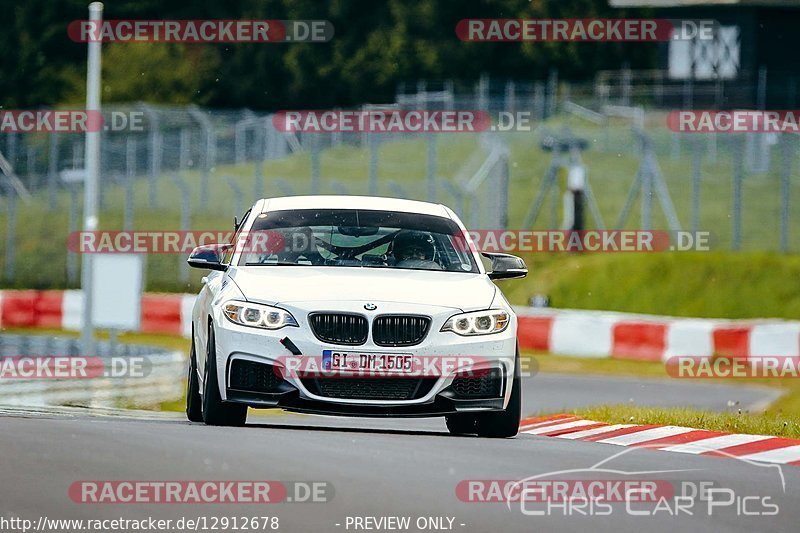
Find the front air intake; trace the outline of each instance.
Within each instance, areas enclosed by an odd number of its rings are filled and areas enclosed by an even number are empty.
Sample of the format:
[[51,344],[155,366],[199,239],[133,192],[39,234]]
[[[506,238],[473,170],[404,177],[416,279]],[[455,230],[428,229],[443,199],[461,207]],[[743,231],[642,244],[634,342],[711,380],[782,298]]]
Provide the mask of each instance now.
[[431,320],[428,316],[410,315],[382,315],[375,318],[373,324],[372,333],[373,341],[376,345],[389,347],[402,346],[413,346],[419,344],[426,336],[430,327]]
[[367,341],[369,327],[367,319],[363,315],[344,313],[314,313],[308,316],[312,331],[316,337],[320,340],[328,343],[353,346],[363,344]]

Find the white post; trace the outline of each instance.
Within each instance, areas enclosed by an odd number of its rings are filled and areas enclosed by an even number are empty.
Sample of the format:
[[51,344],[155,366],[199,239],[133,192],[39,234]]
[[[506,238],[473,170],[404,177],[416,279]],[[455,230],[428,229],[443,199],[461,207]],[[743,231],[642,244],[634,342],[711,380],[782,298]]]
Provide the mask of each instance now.
[[[98,226],[97,210],[100,157],[100,131],[87,131],[85,139],[85,159],[86,173],[84,185],[84,214],[83,231],[95,231]],[[82,275],[81,284],[83,296],[81,347],[84,356],[95,356],[95,341],[92,321],[93,299],[91,290],[92,284],[92,254],[85,252],[82,256]],[[88,41],[87,80],[87,91],[86,108],[87,112],[100,111],[101,54],[101,41]],[[102,20],[103,6],[102,2],[94,2],[89,5],[89,19],[99,26]]]

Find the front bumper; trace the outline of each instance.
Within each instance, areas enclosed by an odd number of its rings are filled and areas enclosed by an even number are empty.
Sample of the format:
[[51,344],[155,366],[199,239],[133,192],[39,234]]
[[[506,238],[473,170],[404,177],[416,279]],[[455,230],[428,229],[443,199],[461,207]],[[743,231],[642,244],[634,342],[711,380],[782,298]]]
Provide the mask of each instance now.
[[[424,314],[432,318],[430,329],[424,340],[415,346],[394,348],[374,345],[371,337],[361,346],[346,346],[325,343],[315,337],[308,322],[309,304],[285,305],[279,306],[293,313],[300,327],[287,327],[274,331],[252,328],[231,323],[217,311],[214,318],[220,393],[224,401],[245,403],[253,407],[277,407],[292,411],[352,416],[401,417],[437,416],[459,412],[494,411],[504,409],[509,399],[514,372],[516,345],[516,318],[512,312],[509,326],[504,332],[483,336],[463,337],[451,332],[439,332],[444,322],[459,310],[379,302],[381,313]],[[340,391],[335,398],[329,395],[311,379],[284,371],[288,359],[295,357],[280,341],[289,338],[304,356],[321,357],[323,350],[410,354],[421,359],[442,358],[457,362],[436,376],[425,375],[416,395],[410,399],[392,399],[343,397]],[[464,387],[457,387],[460,361],[473,361],[472,370],[491,370],[500,383],[493,396],[464,394]],[[282,379],[268,377],[269,386],[241,388],[241,379],[232,375],[233,365],[241,366],[244,361],[248,365],[264,365]],[[331,302],[326,306],[317,304],[312,308],[345,312],[359,312],[371,319],[370,312],[364,312],[364,302]],[[408,380],[417,378],[398,377],[394,379]]]

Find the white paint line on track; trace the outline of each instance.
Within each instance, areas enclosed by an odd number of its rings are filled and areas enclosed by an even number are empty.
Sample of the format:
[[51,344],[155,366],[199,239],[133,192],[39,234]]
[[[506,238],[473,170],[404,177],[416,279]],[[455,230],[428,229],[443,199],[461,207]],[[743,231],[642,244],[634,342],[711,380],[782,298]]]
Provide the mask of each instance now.
[[526,424],[521,425],[521,430],[525,430],[543,426],[548,425],[553,425],[557,423],[561,423],[565,422],[578,420],[578,417],[574,416],[567,416],[560,418],[555,418],[534,423]]
[[559,424],[536,428],[527,429],[522,432],[537,435],[565,429],[569,429],[575,427],[579,427],[596,424],[596,422],[589,420],[577,420]]
[[755,461],[759,461],[773,463],[786,463],[800,460],[800,445],[794,445],[792,446],[759,452],[743,456],[739,456],[739,459],[743,459]]
[[596,441],[596,442],[619,445],[631,445],[643,443],[649,441],[690,432],[696,430],[692,428],[673,426],[663,426],[661,427],[651,428],[635,432]]
[[633,424],[614,424],[605,426],[579,431],[557,436],[557,438],[566,439],[580,439],[614,431],[620,429],[628,428],[633,426]]
[[669,446],[659,449],[665,451],[694,454],[699,454],[748,443],[755,442],[772,438],[768,436],[743,434],[731,434],[712,437],[687,443]]

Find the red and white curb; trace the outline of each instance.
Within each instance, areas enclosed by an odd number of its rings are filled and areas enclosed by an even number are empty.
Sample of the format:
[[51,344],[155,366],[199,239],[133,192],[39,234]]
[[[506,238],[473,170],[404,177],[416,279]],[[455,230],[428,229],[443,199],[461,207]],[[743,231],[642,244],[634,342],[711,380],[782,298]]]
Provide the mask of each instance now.
[[666,361],[672,357],[685,356],[705,358],[721,355],[742,358],[756,358],[764,356],[800,357],[800,321],[789,321],[777,319],[761,319],[739,320],[685,318],[600,311],[544,308],[514,307],[518,317],[518,335],[520,347],[557,354],[595,358],[613,358],[658,361]]
[[520,426],[520,433],[571,440],[589,441],[622,446],[632,446],[671,452],[735,458],[750,461],[780,464],[800,465],[800,440],[761,435],[735,434],[676,426],[660,425],[611,424],[589,420],[567,414],[558,414],[549,416],[523,419]]

